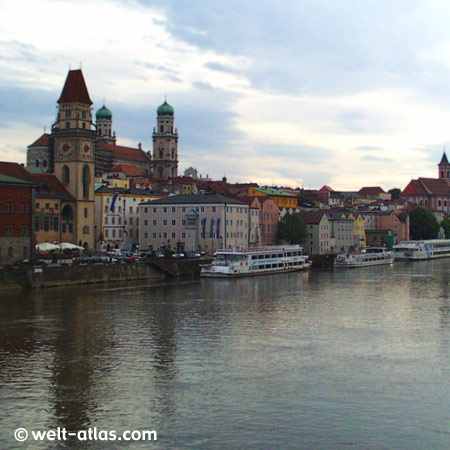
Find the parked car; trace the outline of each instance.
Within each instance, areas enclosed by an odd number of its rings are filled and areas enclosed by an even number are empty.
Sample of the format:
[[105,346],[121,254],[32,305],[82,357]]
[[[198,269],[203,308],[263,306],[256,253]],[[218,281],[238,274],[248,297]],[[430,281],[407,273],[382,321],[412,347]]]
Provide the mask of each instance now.
[[196,258],[200,258],[200,253],[194,251],[190,251],[186,253],[187,258],[195,259]]
[[175,253],[171,256],[174,258],[183,258],[185,257],[184,253]]

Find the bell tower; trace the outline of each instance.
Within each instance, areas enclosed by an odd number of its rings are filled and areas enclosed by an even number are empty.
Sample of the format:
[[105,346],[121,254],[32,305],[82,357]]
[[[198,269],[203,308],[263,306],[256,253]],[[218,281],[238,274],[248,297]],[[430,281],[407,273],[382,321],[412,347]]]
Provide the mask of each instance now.
[[174,109],[165,101],[157,110],[157,126],[153,132],[153,177],[167,179],[172,178],[177,176],[178,164],[178,134],[176,129],[174,129]]
[[92,128],[92,105],[81,69],[69,71],[60,97],[58,101],[58,109],[57,118],[52,130],[54,138],[54,173],[76,200],[74,215],[74,233],[76,244],[89,248],[94,248],[94,172],[95,166],[94,153],[96,133]]
[[439,175],[439,179],[443,179],[449,183],[450,185],[450,164],[448,161],[445,151],[444,151],[443,155],[439,164],[438,165]]

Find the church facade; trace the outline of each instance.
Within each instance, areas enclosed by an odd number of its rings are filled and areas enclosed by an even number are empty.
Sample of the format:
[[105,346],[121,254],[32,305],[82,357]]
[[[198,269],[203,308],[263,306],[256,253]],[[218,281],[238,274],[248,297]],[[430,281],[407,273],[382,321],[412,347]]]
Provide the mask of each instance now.
[[157,126],[153,133],[153,149],[155,156],[152,161],[151,151],[145,152],[140,145],[136,148],[117,145],[115,133],[112,126],[112,112],[104,105],[96,112],[95,123],[92,116],[92,103],[81,69],[69,71],[60,97],[57,102],[57,116],[50,133],[45,133],[28,147],[27,156],[27,171],[54,175],[62,184],[74,201],[64,205],[64,211],[61,211],[61,227],[65,219],[73,230],[73,242],[88,248],[94,248],[95,220],[95,202],[94,177],[99,176],[109,171],[115,166],[125,164],[136,166],[142,173],[144,177],[166,180],[177,176],[178,164],[178,135],[174,125],[174,109],[166,102],[157,109]]

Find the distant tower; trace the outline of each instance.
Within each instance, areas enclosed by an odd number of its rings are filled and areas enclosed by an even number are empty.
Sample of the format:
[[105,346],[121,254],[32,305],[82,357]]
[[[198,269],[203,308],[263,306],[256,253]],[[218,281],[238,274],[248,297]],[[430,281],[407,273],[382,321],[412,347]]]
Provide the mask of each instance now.
[[443,155],[439,164],[438,163],[439,173],[439,179],[443,179],[449,183],[450,185],[450,164],[448,161],[445,151],[444,151]]
[[110,144],[115,144],[115,136],[112,132],[112,112],[107,108],[103,105],[96,113],[96,123],[98,138],[100,140],[106,142]]
[[174,109],[165,101],[157,110],[157,128],[154,128],[153,135],[153,176],[157,178],[161,178],[165,179],[172,178],[177,176],[178,162],[178,134],[176,129],[174,129]]
[[92,102],[89,96],[83,75],[81,70],[70,70],[58,102],[58,112],[56,122],[53,126],[54,150],[54,173],[76,200],[75,212],[68,204],[62,211],[62,230],[65,226],[64,220],[72,218],[77,245],[93,248],[94,244],[94,163],[94,152],[96,133],[92,128],[92,117],[91,108]]

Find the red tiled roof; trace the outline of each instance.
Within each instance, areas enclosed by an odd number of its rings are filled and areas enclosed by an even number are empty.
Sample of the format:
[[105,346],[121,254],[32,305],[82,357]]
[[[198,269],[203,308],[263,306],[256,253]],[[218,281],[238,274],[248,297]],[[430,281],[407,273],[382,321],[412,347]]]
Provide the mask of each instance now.
[[49,140],[50,134],[44,133],[43,135],[30,145],[29,144],[28,148],[33,147],[37,147],[48,146],[49,144]]
[[377,187],[365,187],[361,188],[358,192],[359,195],[364,197],[365,196],[377,196],[381,193],[385,193],[385,192],[381,187],[375,186]]
[[45,183],[49,186],[49,191],[57,194],[66,199],[74,199],[74,198],[54,174],[31,174],[23,167],[19,163],[0,162],[0,174],[28,181],[38,185],[37,189],[39,190],[40,186]]
[[450,187],[445,180],[440,179],[424,178],[420,178],[417,180],[411,180],[407,187],[403,191],[401,195],[405,196],[408,195],[439,195],[450,196]]
[[109,171],[112,172],[120,172],[124,173],[126,176],[135,177],[141,177],[144,175],[142,171],[138,168],[137,167],[132,165],[121,164],[114,167]]
[[318,191],[333,191],[333,189],[329,186],[325,185]]
[[319,224],[325,212],[321,211],[317,211],[319,212],[300,212],[299,214],[306,224]]
[[60,97],[57,103],[59,104],[64,103],[82,103],[92,105],[92,102],[89,96],[85,81],[82,73],[81,68],[77,70],[70,70],[68,74]]
[[4,162],[0,161],[0,174],[28,181],[31,181],[31,176],[29,172],[23,167],[20,164],[12,162]]
[[66,200],[75,200],[75,198],[68,192],[66,188],[59,180],[55,175],[51,174],[30,174],[31,179],[34,183],[38,185],[38,188],[43,195],[46,191],[42,188],[44,184],[48,185],[49,191],[53,193],[57,194]]
[[119,160],[123,160],[150,163],[152,158],[146,153],[142,150],[138,148],[133,148],[115,145],[110,144],[103,142],[97,143],[98,147],[108,150],[112,151],[113,155],[113,159]]

